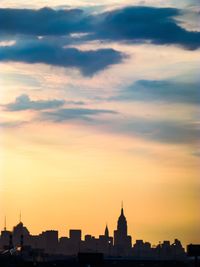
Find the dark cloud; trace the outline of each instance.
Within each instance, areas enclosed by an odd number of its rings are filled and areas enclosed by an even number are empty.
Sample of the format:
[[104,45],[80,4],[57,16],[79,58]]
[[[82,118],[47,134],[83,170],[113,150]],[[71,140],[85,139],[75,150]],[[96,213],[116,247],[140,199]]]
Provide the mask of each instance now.
[[0,26],[1,24],[0,32],[4,34],[24,34],[41,36],[50,35],[60,35],[69,34],[73,32],[77,32],[86,31],[89,26],[89,19],[84,15],[82,10],[78,9],[58,10],[57,11],[50,8],[43,8],[38,10],[32,9],[11,9],[8,8],[4,9],[0,9]]
[[144,42],[148,41],[155,44],[163,44],[168,45],[173,44],[180,45],[188,49],[197,49],[200,45],[200,32],[189,32],[177,25],[177,24],[174,18],[182,13],[179,10],[174,8],[164,8],[142,7],[128,7],[126,8],[112,11],[99,15],[102,19],[98,26],[98,31],[96,31],[96,38],[111,40],[123,41],[127,41],[131,43],[140,42]]
[[83,37],[83,40],[94,40],[123,41],[131,43],[139,43],[150,42],[156,44],[170,45],[171,44],[183,46],[187,49],[197,49],[200,45],[200,32],[188,31],[177,24],[175,17],[181,15],[181,11],[179,9],[171,8],[159,8],[139,6],[137,7],[128,7],[107,12],[96,15],[88,15],[81,10],[77,9],[69,10],[54,10],[49,8],[45,8],[37,10],[25,9],[0,9],[0,32],[5,35],[20,34],[39,36],[56,35],[54,36],[68,35],[71,33],[89,33],[88,37]]
[[90,121],[94,120],[91,118],[96,115],[107,114],[116,114],[116,112],[111,110],[103,109],[95,109],[77,108],[66,108],[62,109],[59,109],[55,111],[51,112],[43,112],[40,114],[40,118],[44,120],[49,120],[55,122],[62,122],[70,120],[79,120]]
[[169,80],[139,80],[132,85],[128,88],[121,91],[118,96],[110,98],[110,100],[125,101],[161,101],[173,103],[178,103],[199,104],[200,102],[200,95],[199,86],[198,82],[194,82],[188,83],[181,82]]
[[84,76],[90,76],[104,69],[110,65],[120,63],[123,59],[124,55],[121,53],[113,49],[104,49],[84,51],[79,50],[75,48],[65,48],[57,44],[51,42],[40,40],[33,40],[29,41],[25,41],[19,42],[12,46],[8,46],[0,47],[0,61],[13,61],[31,63],[42,63],[51,65],[56,66],[71,68],[77,68],[81,71]]
[[15,111],[28,110],[28,109],[32,110],[36,110],[51,109],[57,108],[65,104],[65,101],[63,100],[56,100],[58,99],[50,100],[38,100],[36,101],[30,100],[29,96],[25,94],[23,94],[16,98],[15,102],[4,105],[5,109],[11,111]]

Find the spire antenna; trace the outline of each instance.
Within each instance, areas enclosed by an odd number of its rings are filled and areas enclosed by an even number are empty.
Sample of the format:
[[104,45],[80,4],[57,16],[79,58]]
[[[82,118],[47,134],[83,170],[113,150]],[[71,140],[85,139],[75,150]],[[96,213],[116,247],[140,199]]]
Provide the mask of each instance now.
[[121,205],[121,215],[124,215],[123,202],[122,200]]

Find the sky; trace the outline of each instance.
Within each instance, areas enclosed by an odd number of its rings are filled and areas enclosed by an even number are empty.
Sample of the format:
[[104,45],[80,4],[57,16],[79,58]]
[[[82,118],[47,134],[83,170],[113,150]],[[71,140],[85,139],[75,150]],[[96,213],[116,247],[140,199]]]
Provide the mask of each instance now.
[[180,239],[184,244],[200,242],[200,215],[199,211],[200,197],[199,163],[200,149],[198,140],[200,131],[199,110],[200,95],[199,91],[200,31],[199,15],[200,9],[197,1],[187,0],[182,1],[174,0],[123,1],[115,0],[98,1],[82,0],[69,1],[37,0],[28,3],[24,0],[0,0],[0,7],[0,148],[0,205],[1,209],[0,226],[3,230],[5,215],[7,219],[7,228],[12,229],[19,221],[19,214],[22,213],[22,220],[33,235],[47,229],[58,229],[61,237],[68,235],[68,230],[74,228],[82,229],[84,234],[98,235],[103,233],[107,222],[111,236],[116,226],[122,200],[128,223],[128,232],[132,235],[133,241],[140,238],[155,245],[158,241]]

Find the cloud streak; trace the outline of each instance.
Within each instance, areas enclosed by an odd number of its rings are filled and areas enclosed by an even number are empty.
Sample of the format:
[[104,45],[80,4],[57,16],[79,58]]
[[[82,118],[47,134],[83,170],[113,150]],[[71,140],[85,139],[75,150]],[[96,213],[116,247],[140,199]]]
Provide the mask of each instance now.
[[109,100],[124,101],[134,101],[157,102],[181,103],[193,104],[198,105],[200,102],[200,95],[199,86],[198,82],[192,82],[188,83],[170,80],[139,80],[131,86],[122,90],[118,95],[110,98]]
[[55,111],[49,112],[43,112],[40,114],[40,118],[43,120],[47,120],[55,122],[63,122],[71,120],[77,120],[82,121],[80,120],[87,121],[94,121],[95,124],[94,116],[104,114],[116,114],[118,113],[112,110],[102,109],[97,109],[77,108],[62,108],[64,109],[59,109]]
[[[24,110],[34,110],[38,111],[36,118],[37,121],[47,121],[64,124],[70,121],[79,122],[83,122],[86,127],[90,126],[100,131],[107,132],[111,132],[118,135],[126,135],[132,137],[141,138],[145,140],[169,144],[196,144],[200,134],[200,129],[197,123],[186,120],[160,119],[131,116],[122,117],[122,115],[116,111],[107,109],[78,108],[61,108],[66,102],[62,100],[41,100],[33,101],[26,95],[22,95],[16,98],[15,102],[4,105],[7,111],[10,111],[14,112]],[[5,122],[0,125],[2,127],[13,127],[21,126],[21,123]],[[111,115],[111,117],[104,118],[100,115]]]
[[108,126],[108,130],[114,132],[131,136],[142,138],[148,140],[162,143],[173,144],[186,144],[197,143],[200,133],[200,129],[192,121],[173,120],[167,119],[169,120],[149,119],[136,117],[132,117],[120,122],[113,122],[112,126]]
[[62,100],[56,100],[58,99],[50,100],[40,100],[36,101],[30,100],[29,96],[25,94],[18,96],[15,101],[16,102],[9,103],[3,106],[9,111],[14,111],[31,110],[35,110],[52,109],[57,108],[64,105],[66,101]]
[[64,104],[75,105],[81,105],[79,106],[85,105],[85,102],[81,101],[76,101],[70,100],[70,101],[54,99],[52,100],[34,100],[36,101],[31,100],[29,96],[25,94],[22,94],[16,98],[14,102],[9,103],[2,106],[8,111],[13,111],[32,110],[37,110],[54,109],[58,108],[64,105]]
[[[122,114],[112,110],[98,109],[81,109],[59,109],[55,111],[42,112],[38,115],[40,119],[50,121],[56,123],[66,123],[69,121],[83,121],[85,126],[93,127],[100,131],[107,132],[111,132],[118,135],[126,135],[132,137],[141,138],[145,140],[162,143],[171,144],[196,144],[200,134],[200,129],[197,124],[191,121],[184,120],[180,120],[166,119],[164,120],[151,118],[137,117],[132,116],[126,117],[121,117]],[[107,119],[101,118],[101,119],[97,116],[102,114],[106,114],[115,115],[114,117]]]

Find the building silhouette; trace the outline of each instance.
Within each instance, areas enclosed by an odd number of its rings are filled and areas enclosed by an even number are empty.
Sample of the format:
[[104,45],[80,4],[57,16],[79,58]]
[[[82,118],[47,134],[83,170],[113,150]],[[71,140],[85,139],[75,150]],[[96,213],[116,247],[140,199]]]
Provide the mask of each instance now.
[[115,252],[117,256],[128,256],[130,253],[132,246],[132,242],[131,235],[130,237],[127,233],[127,222],[126,218],[124,214],[123,206],[122,205],[121,212],[121,213],[118,219],[117,226],[117,230],[114,231],[114,242]]
[[144,259],[151,260],[181,260],[186,257],[186,253],[179,240],[175,239],[174,243],[171,244],[170,241],[164,241],[156,246],[152,247],[150,243],[142,240],[137,240],[133,245],[131,235],[128,235],[128,227],[126,218],[124,214],[124,210],[122,205],[120,215],[117,222],[117,228],[114,232],[114,237],[110,236],[108,226],[105,227],[104,233],[97,238],[88,234],[82,240],[82,231],[79,229],[73,229],[69,230],[69,237],[59,237],[57,230],[48,230],[44,231],[38,235],[31,235],[28,230],[21,221],[15,226],[14,226],[12,231],[8,231],[5,224],[4,230],[1,231],[0,240],[0,251],[14,249],[18,250],[18,247],[24,253],[31,250],[31,255],[37,255],[38,257],[42,257],[42,255],[54,255],[77,256],[78,253],[102,253],[106,257],[129,257],[138,260]]
[[12,233],[12,238],[13,246],[15,247],[23,245],[25,243],[30,243],[30,234],[28,230],[23,224],[21,221],[15,226],[14,227]]

